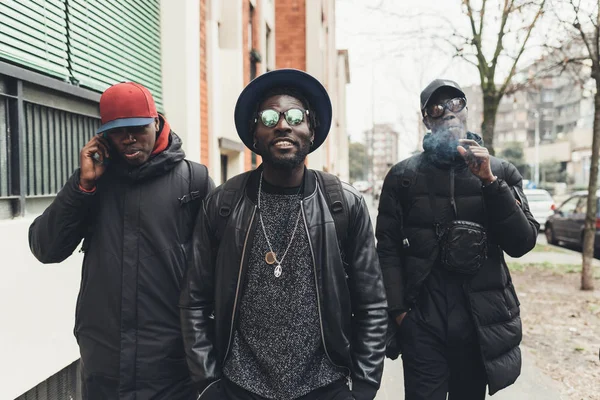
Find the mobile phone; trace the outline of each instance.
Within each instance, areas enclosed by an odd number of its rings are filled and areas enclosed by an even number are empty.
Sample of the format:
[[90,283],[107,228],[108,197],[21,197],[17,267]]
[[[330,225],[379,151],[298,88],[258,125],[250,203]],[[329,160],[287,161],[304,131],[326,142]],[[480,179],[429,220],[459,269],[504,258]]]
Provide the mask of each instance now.
[[[108,165],[110,161],[110,158],[104,157],[104,158],[101,163],[100,158],[101,158],[99,153],[94,153],[93,158],[95,162],[105,164],[103,165]],[[102,136],[105,140],[106,138],[106,143],[108,147],[109,157],[113,156],[112,148],[110,144],[110,142],[107,137],[107,133],[103,131]]]

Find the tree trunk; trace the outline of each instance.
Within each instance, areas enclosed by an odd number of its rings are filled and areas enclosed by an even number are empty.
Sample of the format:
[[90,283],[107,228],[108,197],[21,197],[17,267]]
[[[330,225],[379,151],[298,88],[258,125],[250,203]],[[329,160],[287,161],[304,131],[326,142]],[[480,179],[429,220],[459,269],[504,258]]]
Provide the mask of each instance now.
[[585,220],[583,244],[582,254],[583,262],[582,267],[581,290],[594,290],[593,268],[592,264],[594,253],[594,246],[596,227],[597,203],[597,198],[596,193],[597,189],[598,167],[600,144],[600,77],[594,74],[596,81],[596,92],[594,100],[595,110],[594,115],[592,153],[590,167],[590,172],[588,189],[587,210]]
[[495,155],[494,142],[494,136],[496,115],[499,103],[494,97],[483,95],[483,120],[481,128],[485,146],[489,151],[490,155]]

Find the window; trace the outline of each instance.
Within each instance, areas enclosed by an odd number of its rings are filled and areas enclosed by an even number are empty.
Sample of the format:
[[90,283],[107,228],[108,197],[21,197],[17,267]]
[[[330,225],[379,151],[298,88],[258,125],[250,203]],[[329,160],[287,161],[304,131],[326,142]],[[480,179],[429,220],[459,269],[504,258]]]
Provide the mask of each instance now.
[[27,392],[20,396],[14,400],[36,400],[59,399],[80,399],[82,387],[80,377],[80,361],[78,360],[62,370],[58,372]]
[[267,24],[266,27],[266,40],[265,59],[265,63],[267,71],[271,71],[271,44],[270,42],[272,37],[272,33],[270,28]]
[[248,35],[248,49],[250,60],[250,81],[257,77],[257,63],[258,61],[253,47],[254,41],[253,30],[254,32],[254,24],[255,10],[251,3],[249,5],[250,9],[249,10]]
[[562,216],[567,217],[573,214],[578,205],[580,198],[581,197],[577,196],[571,198],[564,203],[563,204],[560,208],[559,210],[562,214]]
[[249,3],[249,11],[248,32],[248,49],[249,53],[252,50],[254,41],[253,40],[253,26],[255,10],[253,5]]
[[587,196],[584,196],[580,197],[576,207],[574,211],[574,214],[585,214],[587,211]]
[[98,103],[94,99],[100,96],[79,89],[75,92],[87,97],[79,97],[73,93],[71,85],[64,85],[64,93],[54,92],[52,102],[44,99],[48,93],[44,86],[46,82],[40,79],[39,85],[0,75],[0,214],[9,218],[25,214],[25,204],[54,197],[74,171],[79,165],[79,151],[95,133],[101,122],[95,115]]
[[541,95],[542,98],[542,102],[552,102],[554,99],[554,93],[550,90],[544,90]]
[[221,154],[220,158],[221,160],[221,183],[223,183],[227,181],[228,175],[228,156],[226,155]]

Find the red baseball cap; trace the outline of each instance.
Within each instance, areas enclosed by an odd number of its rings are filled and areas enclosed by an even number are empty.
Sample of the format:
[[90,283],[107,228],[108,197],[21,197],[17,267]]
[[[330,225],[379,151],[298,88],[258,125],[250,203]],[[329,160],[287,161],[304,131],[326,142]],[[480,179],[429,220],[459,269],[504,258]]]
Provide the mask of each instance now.
[[154,100],[149,90],[139,84],[132,82],[122,82],[114,85],[105,90],[100,99],[99,107],[102,124],[96,133],[101,133],[116,128],[135,126],[142,126],[150,124],[158,115]]

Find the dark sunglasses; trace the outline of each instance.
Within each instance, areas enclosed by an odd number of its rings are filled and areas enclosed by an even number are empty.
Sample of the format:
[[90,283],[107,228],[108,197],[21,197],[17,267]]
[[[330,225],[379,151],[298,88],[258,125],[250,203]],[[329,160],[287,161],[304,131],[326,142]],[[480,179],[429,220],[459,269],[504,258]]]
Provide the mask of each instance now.
[[435,104],[431,104],[427,105],[424,111],[424,116],[426,117],[437,118],[441,117],[444,113],[446,109],[452,112],[459,112],[463,110],[466,106],[466,98],[462,97],[457,97],[448,100],[442,103]]
[[[309,115],[309,110],[304,110],[296,108],[292,108],[284,112],[280,112],[272,109],[267,109],[259,112],[258,116],[263,124],[264,125],[269,128],[275,127],[279,122],[282,114],[285,119],[290,126],[296,126],[301,124],[304,120],[304,114]],[[255,118],[255,122],[257,121]]]

